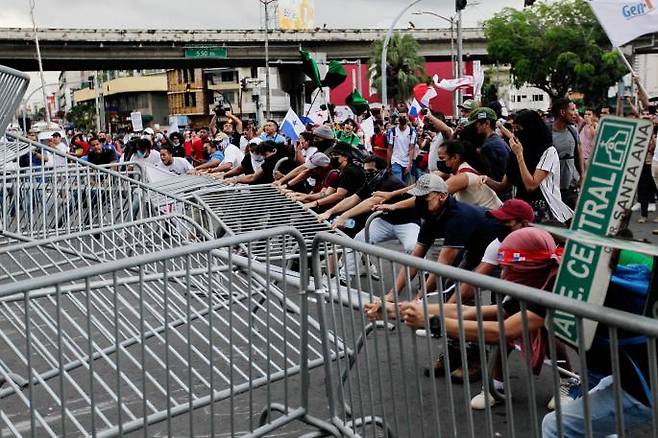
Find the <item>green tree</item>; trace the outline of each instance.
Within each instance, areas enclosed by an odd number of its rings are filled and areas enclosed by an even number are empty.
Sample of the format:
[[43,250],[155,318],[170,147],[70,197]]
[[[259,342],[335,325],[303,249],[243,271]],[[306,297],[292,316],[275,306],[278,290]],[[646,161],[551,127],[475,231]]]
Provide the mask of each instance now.
[[611,45],[605,33],[593,14],[588,2],[584,0],[565,0],[552,3],[538,3],[521,11],[507,8],[485,22],[484,29],[488,44],[487,49],[492,62],[511,65],[511,70],[516,86],[531,84],[543,90],[553,97],[565,96],[570,90],[584,93],[586,105],[601,104],[606,100],[609,87],[615,84],[625,73],[624,67],[616,52],[611,50]]
[[[395,72],[397,77],[397,84],[389,84],[389,90],[393,89],[387,98],[392,99],[396,102],[402,102],[407,100],[411,97],[414,86],[420,83],[427,81],[427,75],[425,71],[425,58],[419,55],[420,46],[416,40],[409,34],[402,35],[399,33],[394,33],[389,42],[387,57],[387,62],[391,70]],[[374,72],[373,79],[375,89],[381,90],[381,57],[384,39],[373,42],[369,63],[369,67],[370,71]]]
[[95,125],[95,105],[92,103],[79,103],[71,108],[71,109],[66,115],[66,119],[70,122],[74,124],[76,128],[84,130],[91,130]]

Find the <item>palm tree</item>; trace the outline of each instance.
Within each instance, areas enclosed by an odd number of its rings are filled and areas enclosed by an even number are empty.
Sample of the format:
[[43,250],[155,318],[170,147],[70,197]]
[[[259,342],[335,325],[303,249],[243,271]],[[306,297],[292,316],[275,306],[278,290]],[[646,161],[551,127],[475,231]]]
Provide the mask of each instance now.
[[[414,86],[427,80],[427,75],[425,71],[425,59],[418,54],[420,47],[417,41],[409,34],[394,33],[389,42],[387,57],[387,62],[389,67],[388,90],[388,97],[396,102],[405,102],[411,97]],[[373,42],[369,64],[369,68],[373,75],[373,82],[376,89],[381,90],[381,56],[384,39]],[[398,81],[391,80],[391,76],[396,77]]]

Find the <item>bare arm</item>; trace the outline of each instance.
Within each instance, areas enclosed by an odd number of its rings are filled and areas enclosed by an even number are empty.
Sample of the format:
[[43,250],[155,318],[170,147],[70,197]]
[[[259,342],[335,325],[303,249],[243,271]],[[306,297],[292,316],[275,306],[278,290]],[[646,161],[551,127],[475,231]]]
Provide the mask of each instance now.
[[521,178],[526,189],[530,192],[535,191],[540,185],[543,180],[548,176],[548,172],[544,170],[538,169],[535,170],[534,174],[531,175],[524,160],[523,151],[523,147],[519,141],[515,138],[511,138],[510,144],[513,152],[516,156],[520,172]]
[[[512,340],[520,338],[523,333],[523,325],[521,311],[504,320],[504,331],[507,339]],[[483,321],[484,342],[488,344],[498,344],[501,334],[499,329],[499,325],[497,321]],[[462,321],[466,341],[475,342],[479,341],[479,334],[478,321]],[[459,319],[445,318],[446,336],[456,338],[459,336]],[[530,311],[527,311],[528,323],[528,330],[531,332],[540,328],[544,325],[544,319],[540,316]]]
[[440,133],[442,133],[445,139],[450,139],[453,135],[453,130],[446,124],[441,120],[430,113],[428,113],[425,118],[431,122],[436,128]]
[[506,175],[505,175],[502,182],[496,181],[488,177],[484,177],[484,180],[487,186],[488,186],[498,193],[502,193],[507,191],[511,188],[511,184]]

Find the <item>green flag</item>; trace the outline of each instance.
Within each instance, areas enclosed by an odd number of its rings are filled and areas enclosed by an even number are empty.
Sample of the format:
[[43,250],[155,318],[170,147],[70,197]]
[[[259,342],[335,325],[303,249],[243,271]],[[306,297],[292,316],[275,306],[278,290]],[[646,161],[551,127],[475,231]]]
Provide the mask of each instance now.
[[315,60],[311,57],[310,53],[302,50],[300,50],[300,54],[302,58],[303,62],[303,71],[312,81],[317,87],[321,87],[322,83],[320,77],[318,66]]
[[328,63],[328,71],[322,83],[322,87],[328,87],[332,89],[336,88],[344,82],[347,78],[347,73],[341,63],[337,61],[333,60]]
[[362,97],[358,90],[354,90],[351,94],[347,96],[345,103],[351,108],[355,115],[359,116],[369,109],[369,103],[366,99]]

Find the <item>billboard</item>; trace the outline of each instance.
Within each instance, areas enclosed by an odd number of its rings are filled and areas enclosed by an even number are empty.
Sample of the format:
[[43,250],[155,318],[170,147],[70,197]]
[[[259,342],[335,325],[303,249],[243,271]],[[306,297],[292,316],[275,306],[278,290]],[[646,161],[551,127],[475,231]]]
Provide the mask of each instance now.
[[315,28],[315,0],[279,0],[278,5],[277,18],[279,30],[305,30]]

